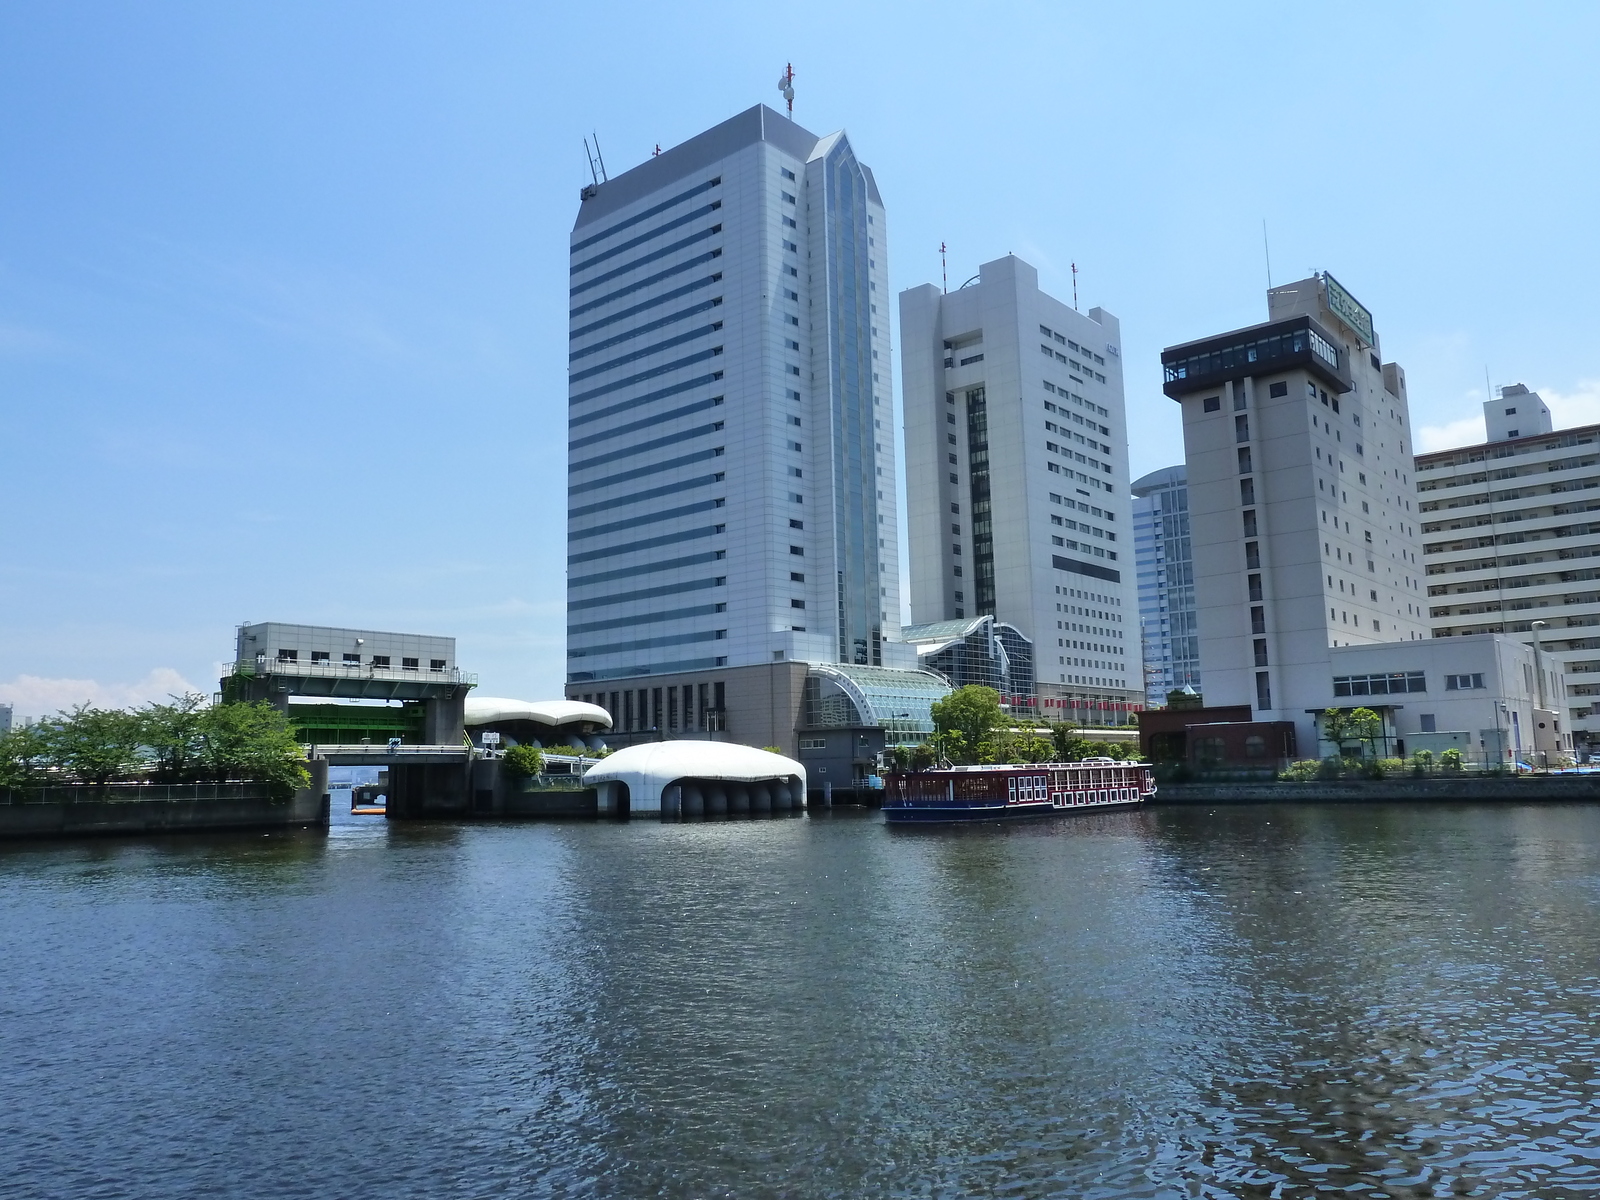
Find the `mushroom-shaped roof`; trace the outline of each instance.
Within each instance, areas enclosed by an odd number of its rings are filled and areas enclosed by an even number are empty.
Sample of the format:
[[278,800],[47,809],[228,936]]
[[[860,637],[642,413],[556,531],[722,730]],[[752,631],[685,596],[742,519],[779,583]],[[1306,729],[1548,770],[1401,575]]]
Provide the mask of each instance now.
[[479,696],[469,693],[465,701],[465,725],[471,727],[511,721],[528,721],[551,726],[590,723],[610,729],[612,725],[611,715],[605,709],[595,705],[572,700],[526,701],[506,698]]
[[805,766],[790,758],[757,748],[731,743],[691,740],[675,740],[640,744],[615,752],[587,770],[582,778],[586,786],[609,781],[625,782],[635,797],[657,799],[663,789],[677,779],[690,778],[751,782],[797,777],[803,784],[806,778]]

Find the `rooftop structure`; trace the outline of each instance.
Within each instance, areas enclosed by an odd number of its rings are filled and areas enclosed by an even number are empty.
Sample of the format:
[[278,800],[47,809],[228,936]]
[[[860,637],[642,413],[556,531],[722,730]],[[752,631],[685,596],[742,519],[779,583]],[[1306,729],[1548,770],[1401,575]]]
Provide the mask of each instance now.
[[795,811],[804,806],[807,781],[806,768],[794,759],[744,745],[699,741],[673,741],[641,744],[620,750],[585,771],[583,783],[598,789],[601,814],[624,815],[649,813],[667,816],[732,815]]

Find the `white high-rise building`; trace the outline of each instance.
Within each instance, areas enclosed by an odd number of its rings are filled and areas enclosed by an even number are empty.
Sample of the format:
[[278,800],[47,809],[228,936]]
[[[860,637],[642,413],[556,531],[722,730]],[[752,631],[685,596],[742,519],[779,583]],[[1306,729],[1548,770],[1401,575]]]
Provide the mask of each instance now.
[[[585,188],[570,246],[568,695],[607,707],[620,737],[716,734],[795,750],[795,728],[809,663],[864,672],[915,664],[915,649],[899,643],[897,513],[884,210],[873,178],[841,131],[821,138],[759,105],[607,181]],[[901,702],[913,726],[927,726],[926,706]],[[859,694],[847,708],[870,725]]]
[[1015,256],[983,264],[975,280],[951,293],[928,284],[900,293],[912,622],[919,625],[990,614],[1016,627],[1033,642],[1041,716],[1098,724],[1118,724],[1144,699],[1118,320],[1100,308],[1081,313],[1039,290],[1036,270]]
[[1550,412],[1538,394],[1519,384],[1502,388],[1498,398],[1484,404],[1487,442],[1415,456],[1426,582],[1433,637],[1442,639],[1497,632],[1534,644],[1541,654],[1540,679],[1545,681],[1552,669],[1565,670],[1567,695],[1546,694],[1540,703],[1560,711],[1561,731],[1570,732],[1584,758],[1600,749],[1600,721],[1594,713],[1600,682],[1600,572],[1593,564],[1600,556],[1600,452],[1600,425],[1554,430]]
[[1166,393],[1182,408],[1204,699],[1208,706],[1250,705],[1257,721],[1293,721],[1302,753],[1315,753],[1318,739],[1309,713],[1335,701],[1332,648],[1428,638],[1428,625],[1404,371],[1381,358],[1371,315],[1331,277],[1322,275],[1268,290],[1269,322],[1167,349],[1162,353]]

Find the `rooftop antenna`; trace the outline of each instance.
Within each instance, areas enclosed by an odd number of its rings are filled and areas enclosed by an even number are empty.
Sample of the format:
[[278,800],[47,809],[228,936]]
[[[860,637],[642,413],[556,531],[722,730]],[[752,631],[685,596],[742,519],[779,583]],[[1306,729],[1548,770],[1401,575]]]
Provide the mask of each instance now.
[[597,132],[592,131],[592,135],[594,139],[595,155],[599,162],[599,168],[601,181],[608,181],[608,177],[598,139]]
[[1071,265],[1072,278],[1073,284],[1073,307],[1076,312],[1078,309],[1078,304],[1077,281],[1078,269],[1074,261]]
[[946,294],[948,291],[948,281],[946,251],[946,244],[942,241],[940,246],[941,258],[942,289]]
[[662,152],[659,143],[655,143],[652,157],[659,156]]
[[599,177],[596,165],[594,154],[590,146],[589,139],[584,137],[585,151],[590,166],[592,179],[595,187],[598,187]]
[[1269,290],[1270,291],[1272,287],[1272,275],[1270,261],[1270,245],[1268,240],[1267,221],[1263,217],[1263,238],[1267,277]]
[[778,90],[787,103],[788,116],[792,121],[794,92],[793,85],[794,74],[791,63],[787,63],[785,71],[778,81]]

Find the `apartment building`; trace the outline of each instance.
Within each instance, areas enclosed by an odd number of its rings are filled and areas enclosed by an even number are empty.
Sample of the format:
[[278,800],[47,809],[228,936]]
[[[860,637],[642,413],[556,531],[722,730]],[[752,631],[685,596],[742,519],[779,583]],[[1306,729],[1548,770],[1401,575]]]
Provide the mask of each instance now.
[[1317,745],[1311,715],[1334,702],[1329,651],[1336,647],[1425,639],[1429,635],[1413,477],[1412,440],[1404,370],[1383,358],[1370,312],[1328,274],[1269,289],[1267,322],[1167,348],[1162,354],[1165,393],[1182,407],[1200,665],[1207,705],[1252,707],[1258,721],[1293,721],[1302,747]]
[[1497,398],[1484,404],[1487,439],[1484,443],[1415,456],[1415,467],[1430,622],[1435,639],[1499,632],[1531,644],[1566,674],[1565,695],[1551,694],[1549,704],[1560,711],[1580,757],[1589,758],[1600,746],[1600,722],[1594,711],[1600,691],[1600,425],[1554,430],[1549,409],[1535,392],[1518,383],[1501,389]]
[[1198,621],[1195,600],[1186,468],[1182,464],[1149,473],[1132,483],[1132,515],[1146,703],[1154,708],[1166,705],[1169,692],[1187,687],[1200,692]]
[[1036,269],[1013,255],[983,264],[976,277],[952,293],[927,284],[901,292],[902,385],[904,392],[911,618],[918,627],[991,615],[1033,642],[1040,716],[1090,723],[1118,723],[1144,700],[1134,565],[1119,322],[1100,307],[1083,314],[1040,290]]

